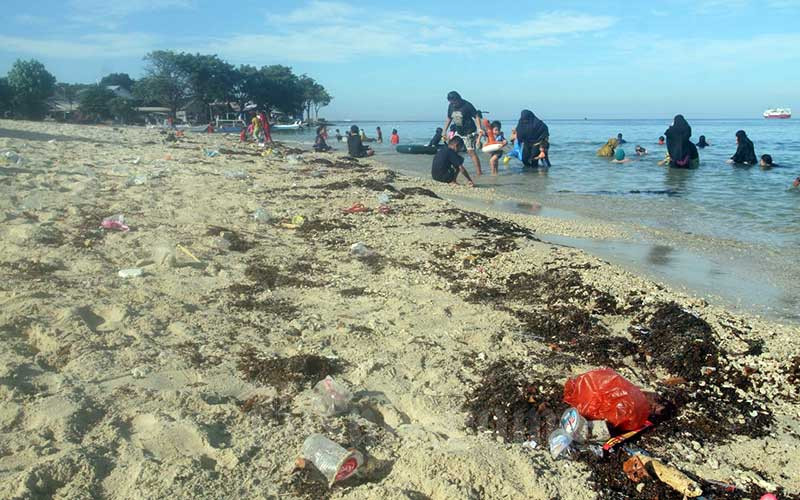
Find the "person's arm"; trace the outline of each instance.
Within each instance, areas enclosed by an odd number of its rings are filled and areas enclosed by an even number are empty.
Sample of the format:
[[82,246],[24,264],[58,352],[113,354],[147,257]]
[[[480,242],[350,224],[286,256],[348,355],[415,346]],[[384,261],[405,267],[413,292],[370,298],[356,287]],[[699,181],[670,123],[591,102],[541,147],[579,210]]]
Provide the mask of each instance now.
[[464,175],[468,183],[471,187],[474,187],[474,183],[464,166],[463,165],[459,165],[459,172]]
[[476,114],[473,118],[477,128],[477,130],[479,137],[485,135],[480,119]]
[[447,136],[445,135],[449,133],[449,127],[451,123],[452,119],[452,118],[448,116],[446,120],[443,128],[442,137],[445,141]]

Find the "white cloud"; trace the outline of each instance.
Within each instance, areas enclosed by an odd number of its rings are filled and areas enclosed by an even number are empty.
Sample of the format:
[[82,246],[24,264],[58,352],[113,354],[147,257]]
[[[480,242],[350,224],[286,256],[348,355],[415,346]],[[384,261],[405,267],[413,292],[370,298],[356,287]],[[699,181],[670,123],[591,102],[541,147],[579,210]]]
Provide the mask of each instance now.
[[597,16],[585,14],[575,14],[564,12],[552,12],[542,14],[533,19],[529,19],[521,23],[505,25],[501,30],[497,30],[496,36],[505,39],[525,39],[538,38],[557,35],[567,35],[606,30],[616,23],[616,18],[609,16]]
[[94,25],[109,30],[118,28],[121,22],[126,18],[134,14],[157,11],[172,8],[189,8],[192,4],[191,0],[125,0],[121,1],[97,0],[70,0],[67,5],[71,13],[68,17],[72,22]]
[[145,53],[158,47],[160,40],[154,35],[143,33],[103,33],[87,35],[68,40],[46,39],[39,37],[31,38],[0,35],[0,44],[7,52],[68,59],[76,59],[99,58],[108,59],[118,57],[142,57]]
[[356,8],[349,4],[337,2],[317,0],[313,0],[303,6],[295,9],[284,15],[278,15],[270,14],[267,18],[269,22],[293,24],[306,23],[317,21],[325,21],[329,22],[343,19],[351,16],[359,12]]

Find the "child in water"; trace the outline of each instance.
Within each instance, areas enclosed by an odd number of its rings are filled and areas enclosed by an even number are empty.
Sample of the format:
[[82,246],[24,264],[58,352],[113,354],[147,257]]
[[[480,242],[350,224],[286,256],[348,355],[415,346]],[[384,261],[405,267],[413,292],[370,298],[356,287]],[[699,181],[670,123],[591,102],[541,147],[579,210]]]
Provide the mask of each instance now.
[[648,154],[648,153],[647,149],[639,145],[638,145],[635,147],[635,151],[638,156],[643,156]]
[[551,164],[549,158],[549,137],[542,140],[539,146],[540,152],[538,156],[533,159],[537,160],[540,164],[540,168],[541,167],[551,168]]
[[800,176],[799,176],[793,181],[792,186],[794,189],[800,188]]
[[[490,125],[493,135],[495,143],[500,143],[504,148],[508,143],[501,129],[501,122],[497,121],[493,121]],[[502,148],[492,153],[489,161],[491,169],[491,173],[495,176],[498,172],[498,163],[503,154]]]
[[663,136],[659,136],[657,144],[660,145],[665,145],[665,137]]
[[380,143],[384,142],[383,141],[382,131],[380,126],[377,126],[376,129],[376,142]]
[[611,163],[618,164],[623,164],[628,163],[634,161],[631,159],[626,157],[624,149],[620,148],[617,148],[614,153],[614,159],[611,160]]
[[337,142],[342,142],[342,135],[339,129],[337,129],[339,128],[335,129],[335,135]]
[[759,163],[761,168],[765,170],[770,169],[774,167],[779,167],[779,165],[775,164],[770,154],[764,154],[760,156],[760,161]]
[[390,141],[392,145],[396,145],[399,144],[400,140],[398,132],[396,129],[393,129],[391,135]]

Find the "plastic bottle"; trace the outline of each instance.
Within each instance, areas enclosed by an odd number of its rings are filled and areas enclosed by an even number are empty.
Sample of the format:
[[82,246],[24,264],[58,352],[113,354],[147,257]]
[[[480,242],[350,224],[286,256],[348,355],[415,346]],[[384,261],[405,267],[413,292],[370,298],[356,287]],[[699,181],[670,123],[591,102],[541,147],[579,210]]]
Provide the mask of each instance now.
[[118,276],[122,278],[130,278],[139,277],[143,275],[143,270],[140,268],[131,268],[127,269],[123,269],[118,272]]
[[378,202],[379,204],[384,205],[385,205],[389,203],[391,198],[389,194],[385,192],[383,192],[377,196]]
[[560,428],[554,431],[549,435],[548,439],[551,456],[555,459],[560,458],[572,446],[573,438],[562,429]]
[[350,247],[350,253],[354,255],[359,258],[366,258],[375,255],[375,252],[369,248],[362,242],[357,242]]
[[313,464],[327,479],[329,486],[336,482],[346,479],[355,473],[364,461],[363,456],[358,450],[347,450],[321,434],[312,434],[304,441],[302,449],[302,456]]
[[328,376],[316,384],[314,388],[314,398],[313,403],[314,407],[319,414],[326,416],[333,416],[345,412],[349,409],[352,396],[349,390],[342,384],[335,381],[332,377]]
[[7,159],[10,164],[19,165],[23,162],[23,160],[21,156],[20,156],[16,153],[12,151],[6,151],[3,156]]
[[273,219],[272,215],[265,209],[260,207],[255,210],[252,216],[255,221],[261,223],[267,223]]

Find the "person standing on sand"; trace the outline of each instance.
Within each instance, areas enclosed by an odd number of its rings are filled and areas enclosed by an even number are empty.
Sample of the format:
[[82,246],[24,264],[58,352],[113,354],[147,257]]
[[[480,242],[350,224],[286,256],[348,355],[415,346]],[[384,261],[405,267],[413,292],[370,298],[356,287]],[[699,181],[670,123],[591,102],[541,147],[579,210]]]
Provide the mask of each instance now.
[[482,175],[482,173],[480,161],[475,151],[475,147],[478,140],[483,134],[477,109],[469,102],[463,99],[458,92],[452,91],[447,94],[448,105],[447,117],[443,130],[448,130],[452,122],[455,127],[455,133],[453,136],[461,139],[468,154],[471,158],[476,168],[477,175]]

